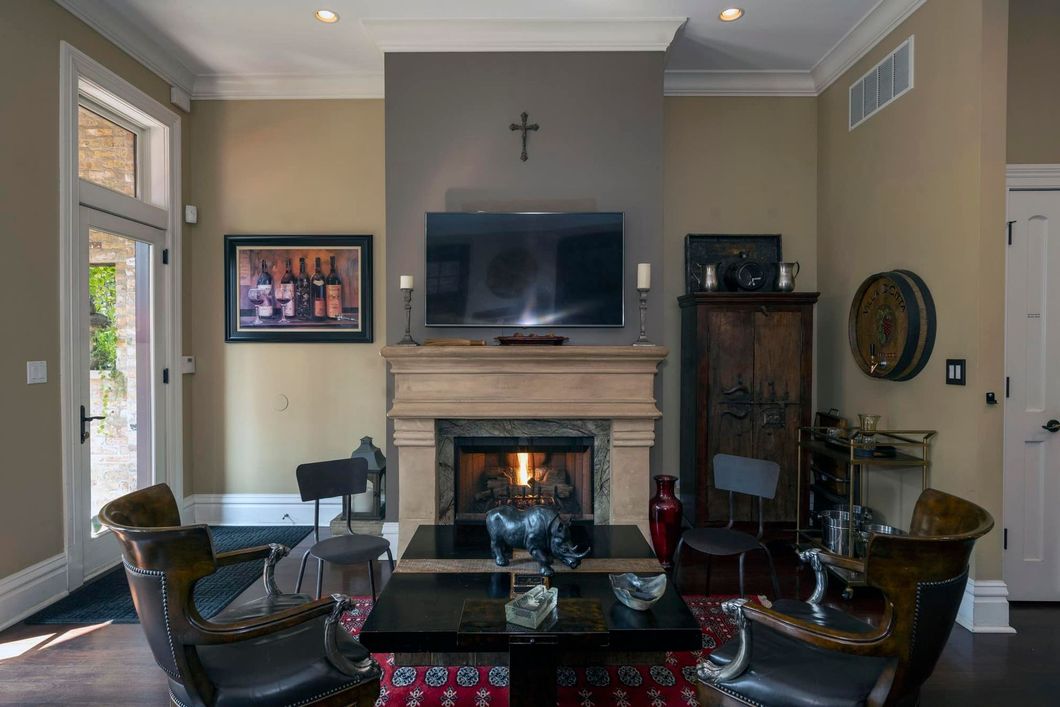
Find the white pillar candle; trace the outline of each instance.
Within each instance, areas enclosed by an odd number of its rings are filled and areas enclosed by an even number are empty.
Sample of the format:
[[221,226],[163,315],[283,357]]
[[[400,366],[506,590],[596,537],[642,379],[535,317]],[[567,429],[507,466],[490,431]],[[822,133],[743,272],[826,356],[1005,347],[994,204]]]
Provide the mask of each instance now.
[[400,289],[414,289],[414,279],[412,275],[400,275]]
[[651,267],[650,263],[639,263],[637,270],[637,289],[650,289],[651,273]]

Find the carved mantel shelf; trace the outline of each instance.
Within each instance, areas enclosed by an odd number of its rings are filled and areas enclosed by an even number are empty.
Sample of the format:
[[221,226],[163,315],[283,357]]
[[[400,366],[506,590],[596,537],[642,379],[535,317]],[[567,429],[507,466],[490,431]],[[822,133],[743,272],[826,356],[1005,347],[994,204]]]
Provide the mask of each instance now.
[[610,524],[636,523],[647,536],[648,499],[650,482],[649,452],[655,441],[655,422],[661,416],[653,391],[658,364],[669,354],[665,347],[602,346],[520,347],[419,347],[385,346],[381,352],[394,376],[393,401],[388,416],[394,420],[394,444],[398,448],[399,508],[399,556],[418,525],[439,522],[436,420],[459,419],[531,420],[536,419],[606,420],[610,422]]
[[661,417],[654,396],[654,378],[658,365],[668,354],[666,347],[600,346],[515,347],[488,346],[415,347],[387,346],[380,353],[388,362],[395,381],[393,404],[388,414],[392,418],[443,418],[458,415],[464,418],[561,418],[576,419],[599,418],[620,419]]

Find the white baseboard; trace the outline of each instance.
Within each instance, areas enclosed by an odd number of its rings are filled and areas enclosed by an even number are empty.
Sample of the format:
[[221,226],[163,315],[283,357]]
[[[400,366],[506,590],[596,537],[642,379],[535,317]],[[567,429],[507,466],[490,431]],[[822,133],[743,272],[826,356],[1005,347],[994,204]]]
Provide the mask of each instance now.
[[[195,494],[187,498],[185,520],[216,525],[312,525],[314,506],[313,502],[302,502],[298,494],[248,494],[230,493],[226,494]],[[341,501],[330,500],[321,502],[320,527],[327,527],[333,517],[341,511]]]
[[959,625],[974,633],[1016,633],[1009,623],[1009,609],[1007,584],[1002,580],[979,580],[969,579],[956,620]]
[[[390,542],[395,561],[399,559],[397,556],[398,540],[398,534],[399,522],[384,522],[382,532],[382,537]],[[385,559],[385,555],[384,555],[379,559]]]
[[0,579],[0,630],[3,630],[29,616],[53,602],[67,595],[67,562],[64,554],[58,554],[6,577]]
[[[215,525],[313,525],[313,503],[302,502],[298,494],[195,494],[185,498],[182,515],[186,522],[204,523]],[[320,515],[320,527],[329,527],[332,519],[341,512],[341,500],[322,501]],[[398,522],[384,522],[382,536],[388,540],[395,552],[398,544]],[[379,559],[386,559],[384,554]]]

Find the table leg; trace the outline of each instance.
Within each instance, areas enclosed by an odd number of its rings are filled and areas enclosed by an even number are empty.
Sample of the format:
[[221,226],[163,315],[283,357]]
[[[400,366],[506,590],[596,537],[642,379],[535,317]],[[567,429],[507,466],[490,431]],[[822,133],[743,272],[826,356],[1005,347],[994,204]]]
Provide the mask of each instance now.
[[539,707],[556,704],[556,670],[557,644],[555,640],[548,637],[512,637],[509,647],[509,707]]

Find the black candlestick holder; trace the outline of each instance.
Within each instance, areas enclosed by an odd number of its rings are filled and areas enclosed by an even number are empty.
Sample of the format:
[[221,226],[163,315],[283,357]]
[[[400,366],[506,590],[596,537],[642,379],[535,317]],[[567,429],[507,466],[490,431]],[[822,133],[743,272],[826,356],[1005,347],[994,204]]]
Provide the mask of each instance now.
[[405,346],[418,346],[419,344],[411,335],[411,321],[412,299],[413,288],[401,288],[404,296],[404,304],[406,323],[404,338],[396,345]]

